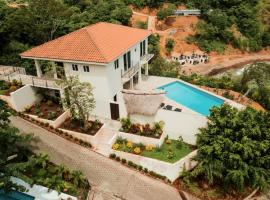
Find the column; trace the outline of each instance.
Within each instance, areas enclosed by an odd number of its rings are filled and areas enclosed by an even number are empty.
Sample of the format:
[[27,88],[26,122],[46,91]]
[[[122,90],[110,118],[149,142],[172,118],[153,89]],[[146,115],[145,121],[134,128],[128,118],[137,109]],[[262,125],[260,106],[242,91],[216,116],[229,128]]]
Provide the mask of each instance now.
[[133,76],[130,80],[130,89],[133,90],[134,88]]
[[145,75],[148,76],[148,70],[149,66],[147,61],[145,68]]
[[138,72],[138,83],[141,83],[142,79],[142,67],[141,69],[142,66],[140,64],[140,68]]
[[42,73],[39,61],[35,59],[34,62],[35,60],[35,64],[37,75],[38,77],[42,77]]
[[57,79],[58,77],[57,76],[57,72],[56,65],[54,61],[51,61],[51,64],[53,68],[54,78]]

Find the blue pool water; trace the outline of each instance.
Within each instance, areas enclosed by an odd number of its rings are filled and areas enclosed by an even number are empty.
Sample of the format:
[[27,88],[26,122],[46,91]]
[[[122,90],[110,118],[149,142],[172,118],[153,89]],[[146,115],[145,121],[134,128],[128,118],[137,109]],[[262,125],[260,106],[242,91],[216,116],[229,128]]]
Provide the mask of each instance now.
[[210,112],[210,109],[215,106],[219,106],[223,104],[224,100],[218,98],[205,92],[204,92],[193,87],[178,81],[176,81],[158,88],[166,91],[166,96],[171,99],[177,102],[178,103],[183,105],[205,116],[208,116]]
[[2,192],[4,191],[0,191],[0,200],[34,200],[35,198],[31,196],[20,192],[14,191],[7,193]]

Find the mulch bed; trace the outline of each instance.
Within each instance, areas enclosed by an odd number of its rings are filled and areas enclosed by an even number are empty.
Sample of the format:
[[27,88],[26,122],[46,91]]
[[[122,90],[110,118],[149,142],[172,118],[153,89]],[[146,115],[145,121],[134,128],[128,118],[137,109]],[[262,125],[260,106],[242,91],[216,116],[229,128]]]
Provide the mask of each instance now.
[[72,120],[71,118],[67,118],[63,124],[59,127],[62,129],[64,129],[81,133],[94,136],[99,130],[102,126],[103,124],[101,122],[97,121],[89,121],[89,126],[88,130],[85,130],[82,125],[79,121]]
[[64,113],[64,111],[61,105],[54,103],[51,100],[48,104],[48,102],[41,102],[35,105],[28,109],[27,109],[25,113],[33,115],[36,115],[40,117],[41,118],[50,120],[54,120],[58,118],[58,117]]

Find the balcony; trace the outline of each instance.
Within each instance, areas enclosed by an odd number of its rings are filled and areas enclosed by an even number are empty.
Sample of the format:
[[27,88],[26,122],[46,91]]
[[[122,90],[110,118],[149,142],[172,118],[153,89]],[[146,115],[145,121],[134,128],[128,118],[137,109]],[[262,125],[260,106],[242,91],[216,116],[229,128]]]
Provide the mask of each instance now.
[[154,56],[154,54],[147,54],[143,56],[140,58],[140,64],[143,65],[148,63]]
[[58,85],[56,82],[59,79],[53,79],[42,77],[41,78],[34,76],[28,75],[27,76],[24,68],[7,66],[0,66],[0,80],[4,80],[10,82],[14,80],[20,81],[23,85],[30,85],[38,87],[54,89],[63,89],[63,87]]
[[126,71],[122,73],[122,80],[124,83],[130,80],[140,69],[140,63],[138,62],[137,64],[130,68]]

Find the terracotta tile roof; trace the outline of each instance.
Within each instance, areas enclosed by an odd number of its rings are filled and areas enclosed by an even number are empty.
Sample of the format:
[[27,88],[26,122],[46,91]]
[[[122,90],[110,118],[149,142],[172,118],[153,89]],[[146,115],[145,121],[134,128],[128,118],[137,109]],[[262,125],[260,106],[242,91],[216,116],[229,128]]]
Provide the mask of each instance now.
[[22,58],[37,58],[76,61],[96,62],[101,63],[107,63],[112,61],[137,43],[150,35],[151,33],[150,31],[119,25],[103,22],[99,22],[101,23],[94,24],[78,30],[33,48],[20,54]]

